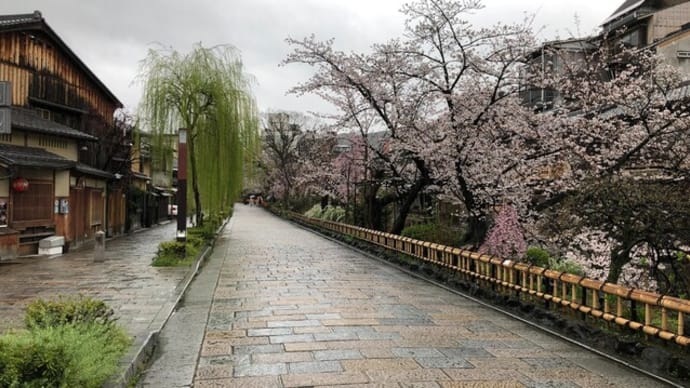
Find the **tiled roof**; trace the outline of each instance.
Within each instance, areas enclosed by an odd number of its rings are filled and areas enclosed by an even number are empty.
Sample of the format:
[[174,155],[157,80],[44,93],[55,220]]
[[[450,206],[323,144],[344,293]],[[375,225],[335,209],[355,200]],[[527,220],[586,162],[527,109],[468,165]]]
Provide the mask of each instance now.
[[0,143],[0,163],[10,166],[31,167],[37,167],[59,169],[67,169],[72,167],[77,163],[60,156],[49,152],[41,148],[27,147]]
[[641,6],[646,0],[626,0],[623,4],[616,9],[602,24],[606,24],[623,15]]
[[150,180],[151,178],[151,177],[145,174],[134,171],[133,170],[132,175],[135,179],[144,180]]
[[34,11],[34,13],[28,14],[6,15],[0,15],[0,26],[11,26],[27,24],[27,23],[40,22],[42,19],[42,14],[38,11]]
[[77,163],[74,170],[83,174],[93,176],[111,179],[114,178],[114,175],[108,172],[86,165],[82,163]]
[[15,107],[13,107],[11,113],[11,119],[12,127],[29,131],[37,132],[82,140],[98,141],[97,137],[88,134],[58,123],[44,119],[39,116],[32,110]]

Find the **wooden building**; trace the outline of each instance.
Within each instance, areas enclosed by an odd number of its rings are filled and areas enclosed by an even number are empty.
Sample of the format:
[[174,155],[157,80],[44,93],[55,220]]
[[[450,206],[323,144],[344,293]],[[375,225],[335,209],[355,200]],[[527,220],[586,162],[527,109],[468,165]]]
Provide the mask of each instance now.
[[[123,175],[103,170],[101,166],[94,165],[88,150],[103,150],[100,144],[103,134],[113,130],[113,114],[122,104],[47,24],[40,12],[29,14],[0,16],[0,95],[5,97],[0,99],[0,127],[0,259],[21,255],[38,253],[38,241],[48,236],[64,236],[66,248],[91,240],[96,231],[105,230],[111,233],[120,233],[124,231],[126,215],[125,185],[118,182]],[[128,170],[126,163],[119,167]]]

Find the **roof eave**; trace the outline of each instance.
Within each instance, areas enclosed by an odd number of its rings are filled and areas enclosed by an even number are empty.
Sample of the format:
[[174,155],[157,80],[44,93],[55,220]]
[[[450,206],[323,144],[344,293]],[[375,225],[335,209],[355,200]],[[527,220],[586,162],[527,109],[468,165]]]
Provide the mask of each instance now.
[[629,12],[630,12],[639,7],[646,1],[644,0],[639,0],[628,7],[618,12],[616,12],[607,18],[600,26],[602,27],[607,24]]

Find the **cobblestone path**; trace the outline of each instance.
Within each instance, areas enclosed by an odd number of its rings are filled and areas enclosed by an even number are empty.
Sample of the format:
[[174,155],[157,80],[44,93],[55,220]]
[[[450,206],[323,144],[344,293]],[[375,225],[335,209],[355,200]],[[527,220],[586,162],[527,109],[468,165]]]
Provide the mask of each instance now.
[[323,386],[430,387],[659,387],[659,383],[450,292],[429,284],[279,219],[257,208],[237,205],[233,224],[216,248],[222,260],[194,378],[194,387],[300,387]]
[[75,295],[80,294],[104,300],[114,309],[118,320],[134,338],[136,347],[149,333],[151,328],[161,324],[166,319],[178,293],[176,289],[189,271],[189,268],[157,268],[150,265],[160,242],[175,239],[176,223],[171,223],[106,241],[105,262],[94,262],[93,248],[82,248],[56,257],[29,257],[0,263],[0,332],[10,329],[23,328],[24,307],[31,301],[38,298],[52,299],[62,295]]

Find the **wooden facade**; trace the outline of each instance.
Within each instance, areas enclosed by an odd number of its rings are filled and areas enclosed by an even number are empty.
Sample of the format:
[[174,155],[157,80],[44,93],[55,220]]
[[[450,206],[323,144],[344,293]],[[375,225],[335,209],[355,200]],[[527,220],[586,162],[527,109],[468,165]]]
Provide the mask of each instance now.
[[77,129],[86,129],[72,122],[73,116],[77,118],[92,109],[96,112],[108,123],[112,124],[113,113],[121,104],[107,93],[100,90],[99,86],[84,71],[89,71],[85,67],[77,66],[69,56],[59,51],[50,41],[48,35],[42,32],[16,32],[0,33],[0,80],[11,81],[12,87],[13,105],[43,109],[57,116],[55,121]]
[[[17,161],[0,154],[0,174],[6,182],[0,182],[0,203],[5,203],[8,222],[0,227],[0,260],[4,253],[31,254],[37,252],[37,240],[52,234],[64,236],[66,241],[73,246],[92,239],[96,231],[103,230],[111,234],[124,233],[126,206],[122,187],[115,180],[115,175],[92,165],[85,164],[81,154],[102,138],[103,131],[112,130],[114,112],[123,105],[46,23],[38,11],[32,14],[0,16],[0,81],[9,81],[11,86],[12,134],[0,135],[0,145],[5,144],[19,154]],[[25,159],[34,157],[38,149],[46,152],[49,158],[55,156],[58,163],[26,163]],[[29,179],[29,190],[20,193],[12,188],[11,182],[20,175]],[[102,125],[95,129],[93,117]],[[15,111],[22,114],[21,120],[16,118]],[[20,247],[8,246],[17,241]]]

